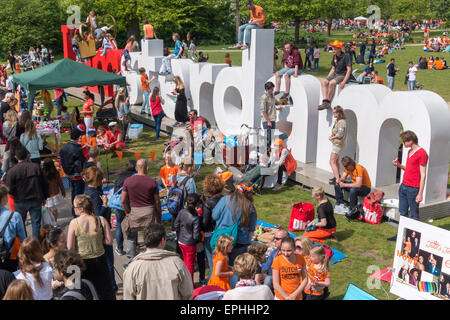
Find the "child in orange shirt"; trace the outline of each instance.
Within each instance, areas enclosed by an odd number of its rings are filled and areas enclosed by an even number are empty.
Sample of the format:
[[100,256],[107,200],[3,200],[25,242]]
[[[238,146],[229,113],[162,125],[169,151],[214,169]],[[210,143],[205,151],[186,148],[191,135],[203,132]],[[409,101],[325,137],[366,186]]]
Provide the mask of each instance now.
[[295,244],[294,239],[290,237],[287,237],[282,239],[281,248],[281,254],[275,258],[272,264],[272,269],[273,285],[275,292],[275,300],[302,300],[302,293],[307,283],[306,270],[306,263],[304,258],[300,255],[295,253]]
[[165,164],[160,170],[159,177],[161,177],[162,182],[165,188],[169,188],[172,186],[171,179],[172,176],[176,176],[179,170],[178,166],[175,165],[172,160],[170,151],[169,153],[168,151],[165,156]]
[[231,68],[232,64],[231,64],[232,62],[230,58],[230,54],[228,53],[226,53],[225,58],[225,63],[227,63]]
[[88,129],[88,134],[87,138],[86,135],[82,135],[81,140],[81,144],[83,152],[86,158],[88,158],[88,155],[90,147],[94,147],[97,146],[96,131],[95,127],[91,127],[89,128]]
[[326,256],[326,249],[322,246],[316,246],[310,251],[310,259],[307,264],[308,283],[305,289],[305,300],[322,300],[326,298],[326,294],[324,289],[329,287],[331,283],[329,268],[329,262]]
[[215,285],[220,287],[225,290],[230,290],[229,278],[231,278],[234,274],[231,267],[228,264],[228,258],[227,254],[232,252],[233,246],[233,237],[222,235],[218,238],[213,254],[213,268],[211,276],[208,285]]

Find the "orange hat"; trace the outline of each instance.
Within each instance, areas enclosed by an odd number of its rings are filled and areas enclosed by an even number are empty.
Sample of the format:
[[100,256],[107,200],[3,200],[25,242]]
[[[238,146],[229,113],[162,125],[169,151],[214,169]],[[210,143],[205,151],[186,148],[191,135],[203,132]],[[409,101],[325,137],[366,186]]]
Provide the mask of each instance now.
[[329,43],[330,46],[340,48],[341,50],[345,50],[345,48],[342,42],[338,40],[334,40],[336,41]]
[[278,138],[279,139],[275,139],[274,144],[274,146],[284,146],[284,144],[283,140]]
[[219,174],[219,177],[225,182],[231,178],[232,177],[232,173],[233,172],[227,171],[221,174]]

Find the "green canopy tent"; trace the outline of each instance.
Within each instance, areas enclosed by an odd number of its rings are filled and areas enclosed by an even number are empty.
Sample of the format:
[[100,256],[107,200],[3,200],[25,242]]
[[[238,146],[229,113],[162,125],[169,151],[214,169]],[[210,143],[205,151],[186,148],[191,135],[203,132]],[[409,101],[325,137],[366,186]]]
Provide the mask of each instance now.
[[90,67],[70,59],[65,58],[54,63],[26,72],[18,74],[14,74],[13,79],[15,93],[17,85],[20,85],[28,91],[28,109],[32,112],[36,90],[49,90],[59,88],[63,89],[71,87],[96,86],[102,86],[115,84],[125,88],[126,84],[126,78],[115,74]]

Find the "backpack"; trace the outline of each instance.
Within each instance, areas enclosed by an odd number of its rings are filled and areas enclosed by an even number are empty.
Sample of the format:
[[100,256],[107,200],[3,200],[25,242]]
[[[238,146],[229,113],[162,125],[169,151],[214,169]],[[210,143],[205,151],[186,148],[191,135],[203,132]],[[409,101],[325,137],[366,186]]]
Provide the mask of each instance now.
[[[78,291],[70,290],[69,291],[62,295],[59,300],[64,300],[61,298],[66,297],[72,297],[78,300],[86,300],[86,297],[85,297],[80,293]],[[89,288],[93,298],[93,300],[99,300],[99,298],[94,286],[93,285],[89,280],[85,279],[81,279],[82,282],[86,284]]]
[[12,218],[14,214],[12,211],[6,223],[2,229],[0,233],[0,260],[2,263],[7,259],[8,259],[10,254],[9,251],[10,249],[8,245],[5,241],[3,237],[4,235],[4,233]]
[[191,179],[193,178],[189,177],[186,177],[179,185],[177,181],[172,187],[171,187],[168,193],[167,200],[167,208],[169,212],[173,217],[173,221],[174,219],[178,213],[184,206],[185,199],[187,195],[185,186],[187,182]]
[[210,242],[211,252],[213,252],[215,248],[216,244],[218,240],[221,235],[225,235],[233,237],[233,247],[235,246],[237,239],[238,232],[238,228],[241,218],[242,214],[234,224],[229,227],[218,229],[216,228],[213,233],[211,237]]
[[123,211],[124,210],[122,206],[121,199],[121,194],[123,187],[122,187],[118,190],[112,195],[111,196],[108,205],[109,208],[115,209]]

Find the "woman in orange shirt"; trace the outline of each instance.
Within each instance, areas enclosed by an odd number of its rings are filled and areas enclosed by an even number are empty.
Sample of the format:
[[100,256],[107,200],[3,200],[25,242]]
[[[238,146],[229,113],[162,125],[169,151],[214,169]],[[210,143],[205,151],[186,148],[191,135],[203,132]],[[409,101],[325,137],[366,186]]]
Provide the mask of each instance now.
[[94,121],[94,98],[95,100],[94,94],[89,91],[90,90],[87,90],[83,91],[85,102],[83,105],[82,111],[79,112],[84,116],[84,124],[85,122],[86,132],[89,128],[93,127]]
[[213,254],[213,268],[211,276],[208,285],[215,285],[225,290],[230,290],[229,278],[231,278],[234,274],[231,267],[228,264],[228,254],[232,252],[233,246],[233,237],[222,235],[218,239]]
[[172,176],[176,176],[179,170],[178,166],[175,165],[172,160],[170,151],[165,154],[165,164],[160,170],[159,177],[161,177],[162,182],[165,188],[169,188],[172,186],[171,179]]
[[322,300],[326,298],[324,288],[328,288],[331,284],[330,274],[329,269],[329,262],[326,256],[326,252],[324,247],[320,246],[316,246],[311,250],[311,254],[310,259],[307,264],[308,283],[305,289],[305,300]]
[[282,240],[281,247],[281,254],[275,258],[272,264],[272,269],[273,285],[275,292],[276,300],[302,300],[302,293],[307,283],[306,270],[306,263],[304,258],[300,255],[295,253],[295,242],[291,237],[287,237]]
[[404,242],[403,242],[405,246],[404,248],[404,252],[409,256],[410,256],[412,243],[411,242],[410,237],[408,237],[406,242],[405,240]]

